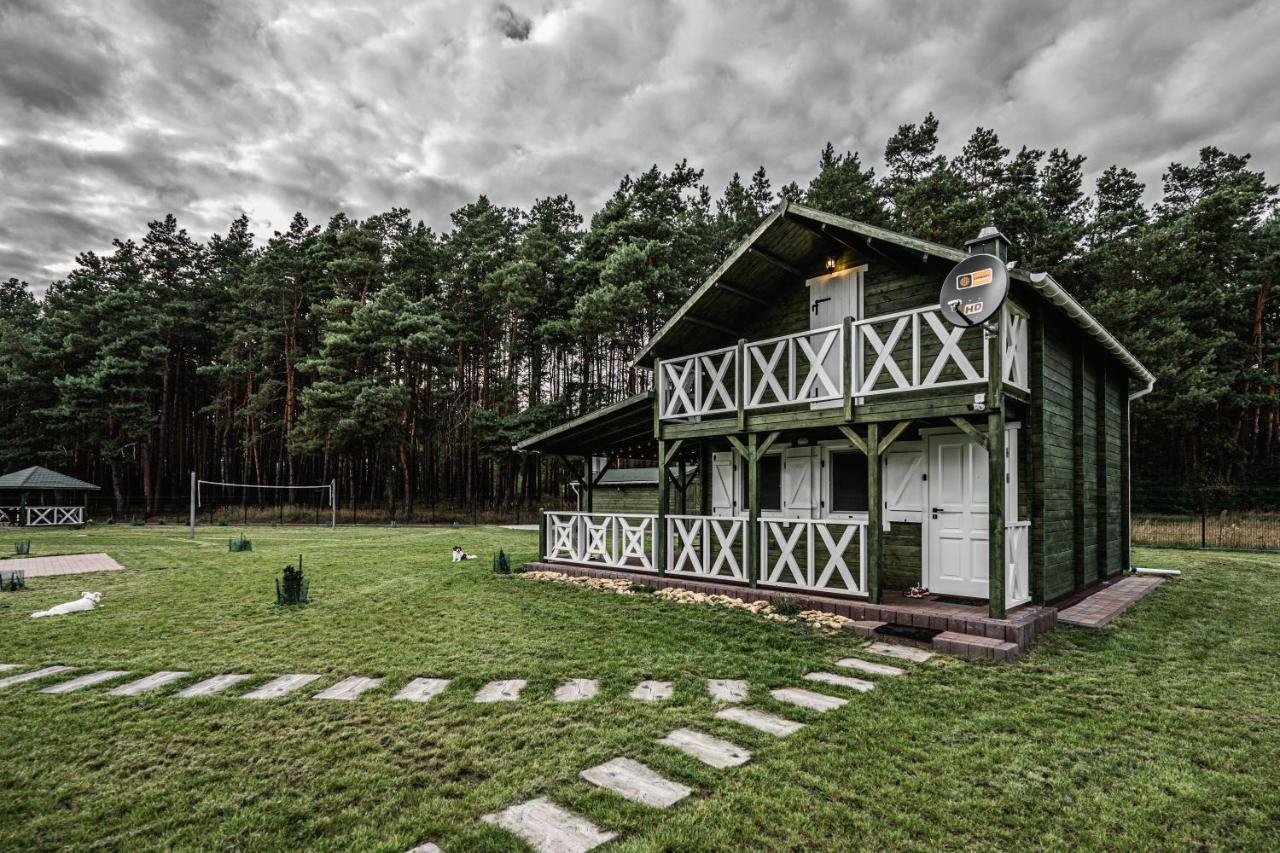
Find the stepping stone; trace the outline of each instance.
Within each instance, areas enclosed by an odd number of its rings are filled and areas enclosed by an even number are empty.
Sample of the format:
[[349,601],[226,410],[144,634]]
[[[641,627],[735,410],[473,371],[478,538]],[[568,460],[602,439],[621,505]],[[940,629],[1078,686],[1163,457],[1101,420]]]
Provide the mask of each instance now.
[[748,682],[740,680],[710,679],[707,684],[708,692],[714,700],[726,702],[740,702],[746,700],[748,693]]
[[862,679],[826,672],[811,672],[804,675],[806,680],[843,687],[863,692],[867,692],[875,688],[875,683]]
[[544,798],[537,798],[527,802],[512,806],[500,812],[481,816],[481,820],[500,827],[520,837],[539,853],[585,853],[614,838],[616,833],[602,831],[587,820],[554,804]]
[[473,701],[479,703],[488,703],[502,701],[514,701],[518,699],[521,691],[527,682],[521,679],[492,681],[483,686],[475,696]]
[[656,808],[669,807],[692,793],[691,788],[666,779],[641,763],[625,757],[619,757],[581,772],[580,777],[595,785],[612,791],[628,799]]
[[40,693],[51,694],[64,694],[127,675],[129,671],[101,671],[85,675],[42,689]]
[[777,700],[797,705],[817,712],[824,713],[835,709],[847,704],[848,700],[841,698],[798,688],[783,688],[770,691],[770,695]]
[[395,700],[418,702],[426,702],[444,690],[451,681],[447,679],[427,678],[415,678],[391,698]]
[[845,658],[835,662],[837,666],[857,670],[869,674],[887,676],[900,676],[905,674],[905,670],[894,666],[866,661],[858,658]]
[[73,669],[73,667],[67,666],[49,666],[29,672],[6,677],[0,680],[0,689],[53,675]]
[[673,682],[645,680],[639,683],[630,694],[630,698],[643,701],[659,701],[668,699],[673,695]]
[[559,702],[569,702],[587,700],[597,695],[598,691],[598,682],[593,679],[573,679],[555,689],[554,699]]
[[0,664],[0,671],[7,671],[15,669],[20,668],[20,665],[16,664],[7,664]]
[[108,691],[106,695],[117,696],[133,696],[156,689],[174,681],[190,676],[190,672],[174,671],[161,671]]
[[796,722],[765,712],[753,709],[740,707],[732,707],[720,711],[715,714],[715,718],[729,720],[778,737],[785,737],[793,734],[803,728],[803,724]]
[[913,647],[881,642],[874,642],[866,648],[868,652],[888,657],[922,663],[933,657],[934,653]]
[[413,848],[405,853],[441,853],[441,849],[434,843],[427,842]]
[[182,698],[201,697],[216,694],[236,684],[252,678],[252,674],[222,674],[204,680],[179,691],[174,695]]
[[318,674],[288,674],[279,677],[246,694],[241,698],[259,700],[267,700],[280,698],[322,677]]
[[354,701],[363,693],[378,686],[384,679],[380,677],[366,677],[352,676],[316,694],[313,699],[320,700]]
[[682,728],[673,731],[664,738],[660,739],[658,743],[670,746],[695,758],[710,766],[721,769],[746,763],[752,757],[750,752],[730,742],[696,731]]

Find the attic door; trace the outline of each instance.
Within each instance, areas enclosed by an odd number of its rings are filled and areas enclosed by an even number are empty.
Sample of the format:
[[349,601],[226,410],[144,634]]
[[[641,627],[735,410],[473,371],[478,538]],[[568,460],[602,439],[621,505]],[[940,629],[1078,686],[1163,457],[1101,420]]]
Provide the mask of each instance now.
[[[846,316],[860,319],[862,315],[862,283],[865,266],[861,266],[806,280],[809,291],[809,330],[815,330],[841,325]],[[832,345],[823,360],[823,370],[835,388],[841,389],[842,373],[840,362],[844,350],[837,335],[832,340]],[[818,409],[838,407],[842,404],[840,400],[828,400],[811,404],[811,408]],[[819,352],[825,338],[816,335],[809,338],[810,347]],[[801,363],[798,355],[796,368],[800,378],[806,375],[808,365]],[[819,382],[817,388],[826,387]]]

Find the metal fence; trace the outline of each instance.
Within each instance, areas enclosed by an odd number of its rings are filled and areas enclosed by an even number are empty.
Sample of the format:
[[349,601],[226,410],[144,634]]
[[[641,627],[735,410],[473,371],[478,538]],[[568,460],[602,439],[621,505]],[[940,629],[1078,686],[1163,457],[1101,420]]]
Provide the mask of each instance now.
[[1135,545],[1266,551],[1280,550],[1280,487],[1142,486],[1135,485],[1132,494],[1132,538]]

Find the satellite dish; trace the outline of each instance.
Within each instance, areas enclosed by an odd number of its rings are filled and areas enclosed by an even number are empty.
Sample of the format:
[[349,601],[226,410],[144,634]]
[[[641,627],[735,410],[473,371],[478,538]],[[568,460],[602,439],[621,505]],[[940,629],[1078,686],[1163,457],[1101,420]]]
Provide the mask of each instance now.
[[944,318],[954,325],[964,327],[977,326],[997,315],[1008,294],[1009,279],[1005,263],[995,255],[987,254],[970,255],[955,265],[944,280],[939,299],[939,308]]

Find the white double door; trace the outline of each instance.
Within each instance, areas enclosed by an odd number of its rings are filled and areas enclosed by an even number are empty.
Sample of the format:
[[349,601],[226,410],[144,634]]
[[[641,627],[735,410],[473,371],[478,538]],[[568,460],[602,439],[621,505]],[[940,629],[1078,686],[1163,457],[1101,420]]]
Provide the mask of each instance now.
[[[927,440],[927,487],[928,501],[924,514],[926,549],[924,582],[931,592],[986,599],[989,594],[989,474],[987,450],[965,435],[948,433],[929,436]],[[1006,433],[1006,496],[1005,519],[1013,517],[1017,499],[1017,431],[1011,427]]]

